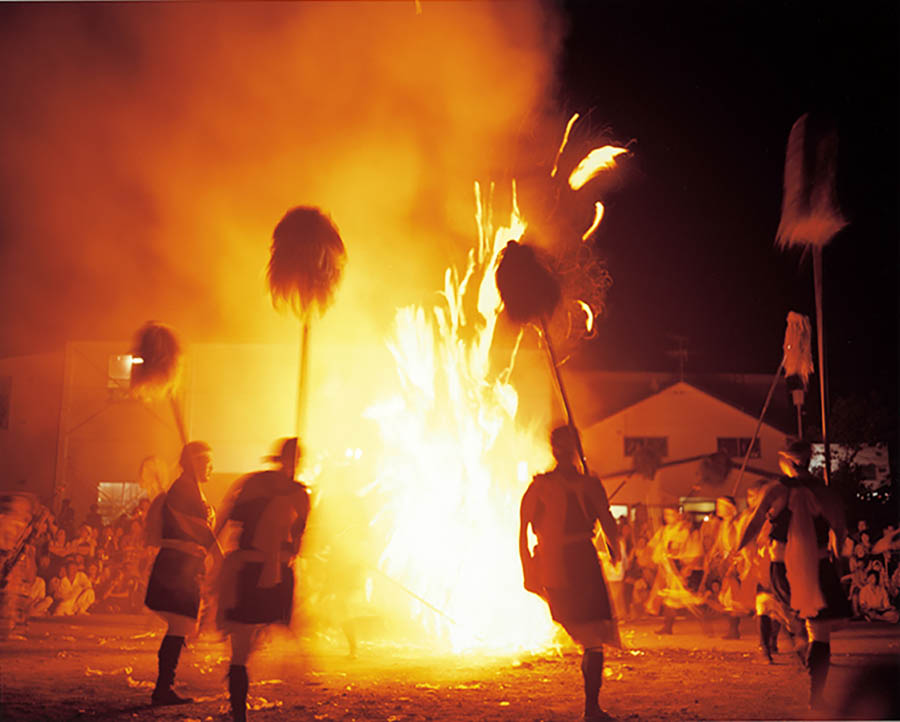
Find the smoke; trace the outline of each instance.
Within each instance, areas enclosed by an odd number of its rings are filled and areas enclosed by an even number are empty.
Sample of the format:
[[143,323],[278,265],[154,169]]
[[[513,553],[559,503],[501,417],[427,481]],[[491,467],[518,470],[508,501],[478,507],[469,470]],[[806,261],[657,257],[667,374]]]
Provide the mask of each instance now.
[[48,350],[70,340],[129,339],[144,320],[157,318],[178,328],[186,341],[281,341],[297,324],[273,311],[264,278],[272,229],[287,209],[298,204],[318,205],[333,216],[348,249],[347,273],[324,333],[369,329],[379,338],[397,306],[428,301],[444,267],[459,260],[474,238],[472,180],[509,179],[524,141],[561,128],[550,110],[560,22],[536,3],[429,3],[416,15],[414,2],[392,3],[330,3],[23,5],[2,8],[1,50],[3,87],[0,118],[0,175],[4,188],[0,232],[0,355]]

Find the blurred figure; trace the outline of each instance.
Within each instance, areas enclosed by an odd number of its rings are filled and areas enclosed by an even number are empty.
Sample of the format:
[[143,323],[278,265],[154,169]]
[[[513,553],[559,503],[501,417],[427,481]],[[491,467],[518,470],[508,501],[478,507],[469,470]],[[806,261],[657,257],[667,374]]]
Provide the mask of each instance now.
[[[620,551],[617,525],[610,512],[606,492],[601,482],[595,477],[582,474],[575,466],[576,432],[571,426],[561,426],[552,431],[550,441],[556,465],[551,471],[536,475],[524,494],[520,508],[519,549],[526,589],[542,596],[548,604],[552,616],[584,650],[581,664],[584,686],[584,719],[589,720],[609,719],[599,705],[598,697],[603,678],[603,644],[620,645],[619,635],[601,565],[592,542],[595,526],[598,521],[607,543],[612,564],[617,564]],[[530,525],[538,539],[533,551],[529,551],[527,530]]]
[[[759,643],[761,654],[770,665],[774,663],[773,654],[778,652],[778,635],[783,628],[788,635],[797,651],[797,636],[806,637],[800,621],[792,611],[776,594],[773,588],[770,572],[772,557],[771,543],[768,534],[769,528],[768,521],[755,541],[745,546],[742,552],[746,554],[750,568],[747,580],[755,586],[755,609],[758,619]],[[739,528],[742,536],[764,494],[769,482],[765,479],[758,479],[746,492],[747,508],[739,519]],[[805,664],[805,640],[803,649],[798,651]]]
[[297,438],[283,440],[278,454],[267,457],[277,468],[251,474],[236,481],[226,496],[216,532],[217,537],[229,526],[237,526],[237,548],[229,550],[222,568],[218,586],[218,626],[230,636],[232,653],[228,677],[229,695],[233,718],[236,722],[245,721],[249,683],[247,664],[262,629],[271,624],[289,625],[292,617],[295,580],[292,564],[299,550],[311,506],[307,486],[292,480],[299,452]]
[[166,492],[156,498],[148,511],[146,531],[148,545],[160,547],[151,569],[144,605],[159,614],[167,624],[167,631],[158,650],[158,677],[150,702],[156,706],[189,703],[192,699],[179,696],[173,689],[176,669],[185,637],[195,632],[200,606],[200,592],[207,553],[219,551],[213,532],[214,514],[199,485],[209,482],[212,470],[211,447],[204,442],[194,441],[185,445],[180,458],[181,474]]
[[870,571],[867,576],[866,584],[860,589],[858,601],[860,613],[869,621],[884,621],[896,624],[900,618],[900,613],[891,606],[886,587],[880,582],[876,572]]
[[758,507],[743,533],[740,545],[741,549],[757,537],[766,521],[770,522],[773,560],[769,568],[775,593],[805,620],[809,641],[807,660],[810,680],[809,703],[812,709],[821,709],[825,706],[824,690],[830,664],[830,634],[836,624],[850,616],[849,602],[843,591],[837,570],[829,555],[829,533],[833,532],[839,550],[846,534],[844,511],[838,495],[808,471],[812,448],[807,441],[796,441],[779,454],[779,465],[784,475],[767,487]]
[[97,503],[92,503],[87,514],[86,515],[84,523],[97,530],[101,529],[104,526],[102,518],[99,512]]
[[730,496],[721,496],[716,501],[716,515],[720,520],[716,537],[705,561],[705,573],[708,581],[718,581],[720,585],[717,600],[729,620],[728,630],[722,638],[727,639],[740,639],[739,627],[741,617],[746,615],[752,607],[755,590],[746,582],[749,572],[749,562],[745,555],[737,554],[737,546],[740,539],[740,527],[737,515],[737,507],[734,498]]
[[53,612],[53,616],[68,616],[86,613],[95,600],[95,594],[89,579],[76,561],[72,560],[67,562],[60,574],[54,595],[56,606]]
[[654,535],[649,544],[652,549],[652,558],[658,569],[647,605],[648,611],[652,614],[662,611],[663,625],[656,633],[670,636],[674,632],[674,623],[679,609],[687,609],[696,613],[704,600],[697,594],[703,575],[703,548],[698,530],[693,529],[691,523],[677,508],[668,507],[663,510],[664,524]]

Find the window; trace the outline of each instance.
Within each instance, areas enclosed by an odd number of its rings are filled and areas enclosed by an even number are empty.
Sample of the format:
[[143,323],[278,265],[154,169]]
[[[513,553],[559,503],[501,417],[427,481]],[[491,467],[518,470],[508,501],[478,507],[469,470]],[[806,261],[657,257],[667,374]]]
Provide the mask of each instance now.
[[627,457],[634,457],[636,452],[642,449],[646,449],[651,452],[658,458],[662,458],[668,456],[668,437],[624,437],[624,455]]
[[[717,452],[725,454],[731,458],[743,458],[746,454],[751,441],[750,437],[719,437],[717,440]],[[761,458],[760,444],[760,440],[757,438],[749,458]]]
[[139,483],[131,482],[99,482],[97,495],[98,510],[106,524],[113,523],[120,515],[130,513],[144,495],[144,491]]
[[110,355],[108,359],[108,368],[107,387],[111,389],[128,389],[130,384],[132,363],[132,357],[129,353],[124,355]]

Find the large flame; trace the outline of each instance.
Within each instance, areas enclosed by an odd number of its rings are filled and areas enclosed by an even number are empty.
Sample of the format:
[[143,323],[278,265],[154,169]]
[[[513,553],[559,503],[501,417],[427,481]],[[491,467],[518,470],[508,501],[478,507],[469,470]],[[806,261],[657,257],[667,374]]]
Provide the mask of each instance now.
[[402,384],[398,394],[373,405],[365,413],[378,423],[385,451],[378,465],[377,485],[388,501],[382,515],[391,532],[380,561],[380,571],[407,592],[411,612],[436,638],[447,641],[454,650],[501,652],[542,647],[551,641],[555,628],[542,601],[523,590],[517,547],[519,501],[532,474],[547,467],[550,458],[543,430],[527,431],[516,427],[517,392],[509,383],[518,340],[503,371],[492,373],[491,352],[501,301],[493,276],[499,253],[509,240],[520,238],[526,226],[518,211],[513,186],[513,208],[508,225],[494,229],[490,201],[483,201],[476,183],[476,215],[479,231],[478,245],[470,251],[462,279],[454,268],[446,270],[442,302],[429,311],[417,306],[398,310],[390,346]]

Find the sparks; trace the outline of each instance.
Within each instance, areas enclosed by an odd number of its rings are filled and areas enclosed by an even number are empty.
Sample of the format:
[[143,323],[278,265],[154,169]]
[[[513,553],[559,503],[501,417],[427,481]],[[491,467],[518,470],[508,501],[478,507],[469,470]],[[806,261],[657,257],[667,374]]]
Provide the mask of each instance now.
[[626,148],[611,146],[607,145],[593,150],[581,161],[569,177],[569,185],[574,190],[578,190],[600,172],[613,167],[617,156],[628,152]]
[[585,313],[587,318],[585,324],[586,331],[589,335],[593,330],[594,314],[590,306],[585,302],[581,300],[577,300],[577,302]]
[[605,211],[604,205],[599,201],[595,203],[595,216],[593,222],[590,227],[586,230],[582,236],[582,241],[585,242],[593,233],[597,228],[601,222]]
[[555,177],[558,170],[558,163],[566,145],[572,128],[579,117],[579,113],[575,113],[570,119],[566,127],[562,141],[556,155],[551,173],[551,177]]

